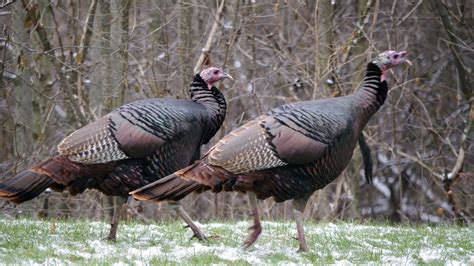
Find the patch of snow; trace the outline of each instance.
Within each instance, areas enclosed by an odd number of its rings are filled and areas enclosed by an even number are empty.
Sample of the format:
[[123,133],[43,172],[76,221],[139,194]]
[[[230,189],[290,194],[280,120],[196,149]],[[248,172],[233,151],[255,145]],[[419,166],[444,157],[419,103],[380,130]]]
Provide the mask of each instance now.
[[67,116],[66,112],[65,112],[60,106],[56,105],[55,104],[54,109],[59,116],[63,118],[66,118]]
[[387,265],[416,265],[417,263],[410,257],[412,256],[399,257],[387,255],[385,255],[381,257],[380,262]]
[[164,58],[166,54],[163,52],[161,53],[157,56],[157,60],[155,61],[158,61]]
[[348,260],[344,259],[342,260],[336,260],[334,264],[335,265],[354,265],[353,263]]
[[228,20],[229,21],[225,21],[223,26],[224,26],[225,29],[231,29],[233,28],[232,21]]
[[249,92],[253,92],[253,87],[252,83],[248,83],[246,90]]
[[119,261],[121,262],[114,263],[111,265],[116,266],[126,266],[130,265],[126,263]]
[[64,265],[69,264],[63,260],[56,258],[47,258],[47,259],[39,263],[37,261],[29,260],[25,261],[23,265],[23,262],[21,265],[41,266],[46,265]]
[[389,187],[383,183],[378,180],[380,179],[374,179],[373,182],[374,187],[383,194],[386,198],[390,198],[391,194]]
[[161,248],[156,246],[152,246],[144,249],[136,248],[133,247],[128,249],[127,253],[127,257],[131,256],[136,257],[143,259],[148,260],[152,259],[154,257],[163,256],[164,254],[161,250]]
[[421,213],[420,216],[421,220],[426,221],[432,222],[435,223],[439,223],[441,222],[441,218],[435,215],[430,214],[426,213]]
[[382,152],[378,152],[380,153],[377,153],[377,158],[380,163],[384,165],[385,165],[389,164],[389,160],[387,156]]
[[241,62],[239,60],[235,60],[234,63],[234,67],[236,68],[240,68],[241,66]]
[[99,240],[95,239],[97,240],[87,240],[86,242],[88,246],[93,248],[97,255],[98,254],[100,256],[107,254],[112,254],[116,253],[116,248],[113,246],[105,242],[103,241],[105,240]]
[[451,210],[452,208],[448,202],[444,202],[444,200],[441,204],[441,207],[446,210]]
[[442,256],[440,250],[436,249],[432,249],[424,248],[420,250],[419,255],[421,259],[425,262],[435,261],[439,260]]

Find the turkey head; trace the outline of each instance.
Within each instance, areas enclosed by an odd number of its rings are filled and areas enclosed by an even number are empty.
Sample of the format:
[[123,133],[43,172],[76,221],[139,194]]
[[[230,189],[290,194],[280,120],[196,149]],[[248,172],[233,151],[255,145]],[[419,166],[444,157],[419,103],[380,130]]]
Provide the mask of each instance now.
[[381,69],[382,73],[381,77],[381,81],[385,81],[385,72],[389,69],[396,66],[406,62],[411,66],[411,62],[407,59],[406,58],[407,53],[406,51],[402,51],[398,52],[389,50],[379,54],[373,61],[374,65],[375,64]]
[[232,80],[233,80],[233,77],[227,73],[220,69],[216,67],[210,67],[201,71],[199,75],[201,76],[201,78],[205,81],[208,86],[209,89],[211,89],[212,85],[216,82],[220,80],[228,78]]

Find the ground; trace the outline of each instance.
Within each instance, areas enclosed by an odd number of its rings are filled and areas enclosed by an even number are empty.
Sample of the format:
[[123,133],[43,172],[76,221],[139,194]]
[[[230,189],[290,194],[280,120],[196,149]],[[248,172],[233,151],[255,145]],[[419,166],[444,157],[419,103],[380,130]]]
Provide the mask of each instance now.
[[107,265],[178,264],[235,264],[239,265],[258,264],[311,264],[315,263],[348,264],[387,263],[400,265],[424,263],[447,264],[474,264],[474,232],[472,228],[449,225],[427,226],[365,224],[344,222],[336,223],[317,223],[306,221],[305,226],[310,252],[302,254],[296,252],[298,245],[297,241],[293,238],[296,234],[295,226],[291,221],[279,222],[263,221],[263,234],[253,247],[245,251],[240,247],[247,233],[248,222],[212,222],[200,225],[211,238],[207,243],[189,239],[192,233],[179,222],[172,222],[147,225],[135,222],[120,224],[116,243],[104,240],[109,228],[106,223],[83,220],[50,220],[14,219],[0,216],[0,263],[29,265],[40,264],[103,264]]

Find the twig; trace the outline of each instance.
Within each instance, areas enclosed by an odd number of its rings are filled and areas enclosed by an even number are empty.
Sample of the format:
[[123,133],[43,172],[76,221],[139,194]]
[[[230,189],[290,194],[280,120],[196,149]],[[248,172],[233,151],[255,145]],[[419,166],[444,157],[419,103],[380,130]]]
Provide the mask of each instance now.
[[345,46],[348,46],[345,53],[342,55],[342,59],[341,62],[346,62],[353,49],[358,42],[358,40],[362,37],[364,29],[367,25],[369,23],[368,16],[372,6],[375,2],[371,0],[367,0],[366,8],[361,15],[360,20],[357,22],[356,27],[352,33],[352,38],[351,38],[347,41]]
[[400,155],[415,162],[421,166],[426,169],[432,174],[438,178],[442,180],[444,179],[443,175],[435,172],[435,170],[426,164],[419,158],[406,153],[399,150],[396,150],[395,153]]
[[64,49],[64,45],[63,44],[61,35],[59,31],[59,24],[57,20],[55,12],[52,6],[52,3],[51,3],[47,5],[49,10],[51,14],[52,19],[55,26],[54,29],[58,39],[59,46],[60,52],[61,50],[60,58],[62,62],[64,62],[66,61]]
[[411,16],[414,11],[418,8],[423,1],[424,0],[419,0],[417,4],[407,13],[406,14],[403,18],[399,19],[399,20],[396,25],[398,26],[402,23],[409,17]]

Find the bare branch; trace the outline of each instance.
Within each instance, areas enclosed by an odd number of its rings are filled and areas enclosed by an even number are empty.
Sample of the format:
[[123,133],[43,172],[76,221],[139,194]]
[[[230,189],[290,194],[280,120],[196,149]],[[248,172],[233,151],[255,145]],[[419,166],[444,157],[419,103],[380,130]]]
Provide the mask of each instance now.
[[193,73],[198,73],[201,67],[206,60],[209,55],[214,38],[221,20],[222,20],[224,13],[223,11],[225,3],[225,0],[222,0],[220,4],[217,9],[216,18],[212,27],[205,45],[202,49],[201,55],[200,56],[193,70]]
[[73,93],[65,76],[61,70],[62,66],[57,59],[54,54],[54,52],[46,31],[42,24],[40,23],[38,13],[37,15],[36,7],[34,6],[26,0],[22,0],[22,3],[26,11],[27,16],[27,20],[30,21],[34,28],[37,33],[43,48],[44,53],[46,54],[58,73],[60,81],[63,86],[62,86],[65,90],[70,103],[74,111],[75,116],[79,119],[79,123],[83,125],[87,123],[87,119],[82,111],[78,102],[75,98]]
[[467,99],[470,99],[472,94],[472,88],[470,85],[470,76],[468,72],[464,67],[464,63],[462,57],[461,59],[460,52],[458,46],[454,45],[458,43],[458,39],[454,33],[455,31],[453,26],[449,20],[449,15],[446,6],[441,3],[441,1],[430,1],[431,5],[434,10],[438,15],[441,20],[443,26],[451,42],[448,44],[453,55],[456,66],[458,70],[458,74],[461,85],[461,89]]
[[79,50],[76,57],[76,61],[78,65],[82,65],[87,56],[88,49],[90,45],[92,33],[93,26],[95,17],[95,13],[98,1],[96,0],[92,0],[92,1],[89,7],[86,18],[84,22],[83,29],[83,34],[81,37],[79,45]]
[[[86,59],[91,40],[93,26],[95,17],[96,9],[98,1],[96,0],[92,0],[83,26],[83,34],[80,39],[79,48],[76,58],[76,63],[79,69]],[[77,77],[76,81],[77,83],[77,93],[79,101],[81,105],[84,109],[88,110],[88,113],[93,114],[89,109],[89,107],[87,91],[84,90],[82,83],[82,79],[83,77],[81,72],[77,72]]]
[[16,2],[16,0],[10,0],[12,1],[7,1],[3,3],[0,4],[0,9],[2,9]]
[[432,174],[438,178],[442,180],[444,179],[443,175],[435,172],[435,170],[431,167],[429,166],[425,163],[418,157],[413,156],[407,153],[403,152],[399,150],[396,150],[395,153],[400,155],[408,159],[409,159],[418,164],[427,170]]

